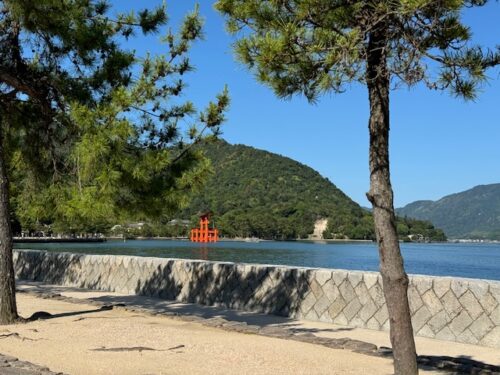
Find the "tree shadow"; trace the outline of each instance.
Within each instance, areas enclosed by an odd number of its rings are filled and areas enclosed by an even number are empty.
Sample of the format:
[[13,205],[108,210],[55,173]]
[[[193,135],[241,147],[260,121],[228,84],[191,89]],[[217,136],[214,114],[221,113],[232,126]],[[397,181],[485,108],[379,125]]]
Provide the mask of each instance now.
[[[467,374],[476,375],[485,374],[493,375],[500,374],[500,366],[490,364],[483,361],[472,359],[472,357],[467,355],[459,355],[455,357],[440,355],[417,355],[417,362],[419,369],[423,370],[436,371],[442,372],[448,374]],[[379,347],[377,354],[379,356],[393,359],[393,353],[391,348],[383,347]]]
[[30,317],[25,319],[25,321],[30,322],[41,320],[46,320],[67,317],[72,316],[76,316],[90,314],[106,311],[112,310],[114,306],[105,305],[97,309],[78,311],[62,313],[54,314],[49,313],[45,311],[41,311],[33,313]]
[[323,333],[328,332],[332,333],[341,332],[348,332],[354,330],[354,328],[350,327],[323,328],[311,327],[302,327],[300,323],[293,323],[297,321],[293,320],[292,322],[288,323],[282,324],[282,327],[289,330],[293,333]]
[[463,355],[455,357],[447,356],[440,356],[420,355],[416,357],[419,368],[424,369],[437,369],[447,373],[458,374],[500,374],[500,366],[493,365],[480,361],[472,359],[470,356]]
[[[95,292],[97,291],[87,288],[61,285],[51,284],[44,281],[34,281],[30,280],[18,279],[16,282],[16,289],[21,292],[26,292],[24,291],[46,294],[55,295],[60,294],[63,292],[67,293],[69,292],[78,293]],[[110,291],[101,291],[105,293]]]
[[310,291],[309,282],[312,270],[269,266],[264,267],[229,263],[215,263],[191,261],[187,262],[175,262],[171,260],[162,266],[158,265],[152,275],[146,280],[137,282],[135,294],[140,295],[197,304],[276,315],[286,317],[293,317],[300,313],[300,303]]

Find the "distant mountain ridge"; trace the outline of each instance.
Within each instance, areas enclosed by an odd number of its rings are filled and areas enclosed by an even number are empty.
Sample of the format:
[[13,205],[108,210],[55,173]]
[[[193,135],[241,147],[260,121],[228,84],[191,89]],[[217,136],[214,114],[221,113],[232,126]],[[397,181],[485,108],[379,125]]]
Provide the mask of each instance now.
[[444,230],[447,236],[451,238],[485,239],[500,240],[500,183],[494,184],[480,185],[468,190],[446,196],[436,201],[426,200],[416,201],[396,210],[399,216],[405,216],[422,220],[429,220],[435,225]]

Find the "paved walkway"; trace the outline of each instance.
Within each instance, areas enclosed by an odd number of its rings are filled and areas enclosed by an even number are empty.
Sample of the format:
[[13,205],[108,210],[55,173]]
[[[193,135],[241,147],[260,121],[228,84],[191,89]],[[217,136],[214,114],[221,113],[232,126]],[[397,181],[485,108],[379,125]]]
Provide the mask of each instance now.
[[[266,336],[317,344],[331,348],[343,348],[375,356],[384,357],[384,353],[390,355],[390,350],[382,348],[390,346],[388,333],[362,329],[356,329],[330,324],[289,319],[270,315],[258,314],[212,307],[180,303],[152,298],[119,294],[120,293],[100,292],[28,282],[21,282],[17,284],[19,290],[29,294],[50,299],[61,299],[67,302],[83,303],[101,306],[106,305],[122,305],[122,309],[134,312],[178,318],[184,321],[195,321],[207,326],[218,327],[228,331],[255,333]],[[450,369],[460,369],[462,373],[471,373],[481,365],[485,374],[492,374],[500,370],[492,366],[500,366],[500,350],[423,338],[417,338],[416,342],[421,364],[429,363],[434,369],[448,362]],[[68,314],[61,314],[57,316],[79,315],[97,312],[96,308],[89,311],[88,306],[82,306],[79,312]],[[35,372],[9,372],[8,374],[30,375]],[[86,319],[84,315],[74,321]],[[0,356],[0,374],[4,374],[2,370]],[[373,360],[387,360],[384,358],[373,358]],[[45,304],[41,302],[39,307],[44,308]],[[45,375],[50,373],[39,371]],[[448,359],[442,356],[454,357]],[[362,355],[368,359],[372,357]]]

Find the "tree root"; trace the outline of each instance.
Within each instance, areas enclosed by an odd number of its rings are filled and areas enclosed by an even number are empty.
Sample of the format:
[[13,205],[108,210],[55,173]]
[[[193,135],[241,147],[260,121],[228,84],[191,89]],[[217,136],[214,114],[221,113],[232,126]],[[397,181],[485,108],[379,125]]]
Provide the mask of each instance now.
[[4,334],[0,335],[0,339],[5,339],[10,337],[22,340],[23,341],[37,341],[40,339],[34,339],[22,336],[17,333],[18,332],[14,332],[12,333]]
[[173,350],[180,349],[185,347],[185,345],[179,345],[165,350],[159,349],[155,349],[148,347],[144,347],[140,346],[136,347],[127,347],[107,348],[103,347],[94,349],[90,349],[93,351],[106,352],[128,352],[137,351],[140,353],[143,351],[168,351]]

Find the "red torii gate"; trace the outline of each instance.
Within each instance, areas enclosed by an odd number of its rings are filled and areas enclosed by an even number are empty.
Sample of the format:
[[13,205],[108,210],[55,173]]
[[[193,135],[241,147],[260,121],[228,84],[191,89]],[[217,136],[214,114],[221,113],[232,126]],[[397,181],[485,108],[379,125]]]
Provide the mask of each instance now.
[[209,219],[210,213],[205,213],[200,215],[200,228],[195,228],[191,230],[190,239],[193,242],[200,242],[204,243],[213,242],[218,242],[218,230],[214,228],[215,229],[208,229]]

